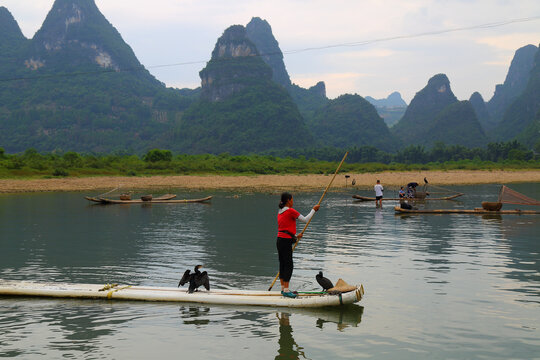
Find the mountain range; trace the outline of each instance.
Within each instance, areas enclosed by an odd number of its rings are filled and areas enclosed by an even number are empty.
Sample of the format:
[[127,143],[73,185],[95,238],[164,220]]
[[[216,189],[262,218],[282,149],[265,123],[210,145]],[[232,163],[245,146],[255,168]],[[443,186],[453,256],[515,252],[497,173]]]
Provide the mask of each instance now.
[[491,140],[504,141],[516,138],[532,147],[539,141],[540,57],[538,47],[529,45],[517,50],[504,83],[497,86],[494,96],[487,102],[476,92],[469,100],[459,101],[451,91],[449,79],[443,74],[434,75],[407,106],[397,91],[382,100],[348,93],[331,100],[326,95],[326,85],[321,81],[306,89],[293,83],[286,69],[282,53],[268,21],[255,17],[246,25],[232,25],[218,38],[207,65],[200,71],[201,85],[197,90],[168,88],[148,72],[116,29],[101,13],[93,0],[56,0],[41,27],[32,39],[25,38],[12,14],[4,7],[0,7],[0,144],[10,153],[33,148],[42,151],[79,151],[102,152],[119,151],[142,152],[154,148],[163,148],[186,153],[257,153],[273,150],[321,146],[346,147],[374,146],[382,150],[393,151],[410,144],[432,146],[436,141],[472,147],[484,145]]
[[392,92],[387,98],[383,99],[375,99],[369,95],[364,98],[369,102],[374,105],[377,110],[379,114],[384,120],[389,127],[390,127],[397,123],[401,119],[405,112],[407,108],[407,104],[402,98],[400,92]]

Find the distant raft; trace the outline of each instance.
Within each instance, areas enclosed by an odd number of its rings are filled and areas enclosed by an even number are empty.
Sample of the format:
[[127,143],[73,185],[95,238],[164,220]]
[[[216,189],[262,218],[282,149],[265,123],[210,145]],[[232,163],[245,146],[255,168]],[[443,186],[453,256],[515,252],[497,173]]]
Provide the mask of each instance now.
[[496,215],[503,214],[526,215],[540,214],[540,211],[524,210],[517,209],[511,210],[497,210],[499,211],[486,210],[482,208],[468,209],[408,209],[404,209],[399,206],[395,206],[396,213],[405,214],[475,214],[479,215],[492,214]]
[[361,300],[364,294],[363,285],[355,286],[349,291],[333,295],[323,292],[299,292],[298,297],[294,299],[283,297],[279,291],[231,290],[225,290],[197,291],[193,293],[187,293],[186,289],[171,287],[134,286],[122,284],[108,284],[104,285],[92,284],[44,283],[35,282],[0,280],[0,295],[7,296],[21,296],[94,299],[117,300],[128,300],[199,303],[208,304],[246,305],[261,306],[307,308],[333,306],[338,306],[355,303]]
[[[420,201],[431,200],[429,201],[438,200],[451,200],[464,195],[463,193],[459,193],[457,194],[456,194],[444,197],[434,198],[429,198],[424,195],[423,197],[406,198],[382,198],[383,201],[393,200],[394,201],[404,200],[415,201]],[[360,201],[376,201],[375,197],[370,197],[358,195],[354,194],[356,195],[352,195],[352,199],[353,198]]]
[[488,214],[499,215],[503,214],[528,215],[540,214],[540,211],[515,209],[509,210],[502,210],[502,204],[527,205],[540,206],[540,201],[536,200],[509,188],[502,184],[499,194],[497,202],[484,201],[481,203],[482,207],[480,208],[468,209],[435,209],[431,210],[427,209],[407,209],[397,205],[395,208],[396,213],[417,214],[478,214],[483,215]]
[[177,196],[173,194],[167,194],[162,196],[149,199],[149,200],[138,199],[130,200],[123,200],[113,199],[98,197],[85,197],[88,201],[95,202],[101,204],[139,204],[143,203],[147,204],[160,203],[197,203],[206,202],[212,199],[212,196],[208,196],[203,198],[197,199],[173,199]]

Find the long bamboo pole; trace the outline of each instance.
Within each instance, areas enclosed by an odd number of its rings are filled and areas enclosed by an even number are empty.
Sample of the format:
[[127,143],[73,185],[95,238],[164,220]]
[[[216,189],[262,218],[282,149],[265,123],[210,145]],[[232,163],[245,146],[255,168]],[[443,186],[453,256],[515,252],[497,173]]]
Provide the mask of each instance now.
[[[346,152],[343,158],[337,168],[330,182],[327,186],[322,195],[317,205],[320,205],[326,194],[328,190],[332,184],[335,178],[346,158],[348,154],[348,152]],[[313,217],[311,217],[304,227],[300,234],[302,237]],[[270,292],[272,288],[279,277],[279,272],[278,272],[268,290]],[[298,238],[292,249],[293,252],[297,246],[299,242]]]

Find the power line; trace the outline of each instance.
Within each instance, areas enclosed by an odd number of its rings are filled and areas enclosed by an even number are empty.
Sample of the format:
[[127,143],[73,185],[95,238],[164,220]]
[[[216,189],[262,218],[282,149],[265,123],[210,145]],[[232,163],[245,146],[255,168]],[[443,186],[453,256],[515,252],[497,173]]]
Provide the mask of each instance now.
[[[411,34],[402,35],[345,43],[332,44],[321,46],[290,50],[250,55],[253,56],[259,56],[290,55],[304,52],[343,47],[355,47],[384,42],[399,40],[416,38],[478,29],[487,29],[504,26],[511,24],[540,20],[540,16],[534,16],[532,17],[520,18],[469,26]],[[191,61],[147,66],[149,67],[140,66],[121,69],[105,69],[93,71],[65,73],[47,74],[35,76],[6,78],[0,78],[0,82],[4,82],[24,80],[35,80],[48,78],[67,77],[96,74],[142,71],[148,69],[152,69],[170,67],[174,67],[206,63],[208,60],[199,60],[197,61]],[[225,59],[221,58],[212,61],[227,61],[232,59]]]
[[326,49],[340,47],[349,47],[362,46],[370,44],[404,39],[408,39],[434,35],[478,29],[484,29],[498,27],[516,23],[540,20],[540,16],[535,16],[533,17],[529,17],[496,22],[464,27],[453,28],[444,30],[439,30],[427,32],[389,37],[355,42],[335,44],[317,47],[313,47],[289,51],[283,53],[292,54],[301,52]]

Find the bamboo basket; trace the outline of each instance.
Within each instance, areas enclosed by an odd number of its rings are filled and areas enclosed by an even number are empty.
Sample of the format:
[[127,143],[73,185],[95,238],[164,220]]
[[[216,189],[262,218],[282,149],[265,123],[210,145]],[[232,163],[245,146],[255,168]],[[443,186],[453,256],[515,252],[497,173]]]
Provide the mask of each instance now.
[[482,207],[484,210],[493,211],[500,211],[502,207],[503,204],[500,202],[489,202],[486,201],[482,202]]

